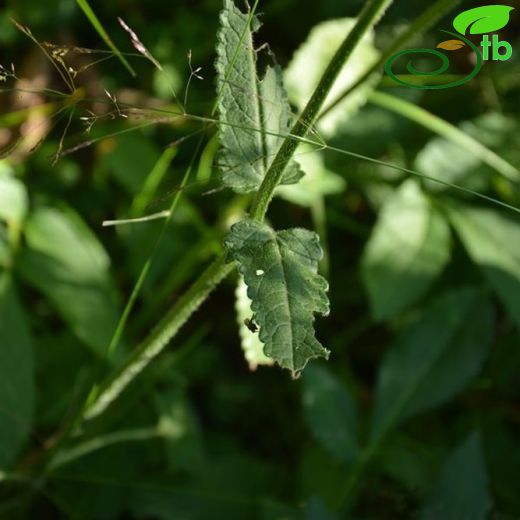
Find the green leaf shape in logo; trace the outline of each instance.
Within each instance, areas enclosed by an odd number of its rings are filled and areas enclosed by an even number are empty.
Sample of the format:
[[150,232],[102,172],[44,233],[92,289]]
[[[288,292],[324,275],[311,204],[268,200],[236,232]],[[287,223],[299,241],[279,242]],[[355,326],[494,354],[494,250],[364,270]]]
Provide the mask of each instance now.
[[482,34],[494,32],[500,30],[508,24],[511,12],[514,8],[510,6],[502,5],[488,5],[471,9],[463,12],[456,17],[453,23],[455,29],[462,34],[466,34],[469,28],[469,34]]

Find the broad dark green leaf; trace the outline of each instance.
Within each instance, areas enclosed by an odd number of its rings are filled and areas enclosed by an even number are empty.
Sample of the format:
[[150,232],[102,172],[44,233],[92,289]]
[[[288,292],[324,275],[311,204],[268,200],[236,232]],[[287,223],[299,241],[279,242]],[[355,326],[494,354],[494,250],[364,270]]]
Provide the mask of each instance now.
[[300,496],[307,497],[319,497],[324,504],[326,509],[333,511],[337,504],[337,495],[345,478],[346,472],[345,463],[332,455],[317,444],[308,448],[301,453],[299,461],[300,466],[298,474],[300,482]]
[[381,471],[408,489],[424,494],[430,490],[432,482],[437,476],[440,465],[446,456],[445,449],[439,442],[432,441],[430,436],[422,435],[417,437],[404,433],[393,433],[384,444],[384,448],[381,452],[378,464]]
[[109,259],[102,245],[78,215],[69,210],[60,210],[49,208],[40,208],[33,212],[28,219],[25,229],[27,247],[20,256],[18,266],[19,272],[26,281],[44,293],[53,304],[74,333],[87,345],[102,355],[105,352],[117,324],[118,312],[109,273]]
[[28,436],[31,429],[33,410],[34,391],[33,370],[33,355],[30,335],[24,314],[19,304],[12,280],[8,274],[5,272],[0,274],[0,469],[4,468],[9,465]]
[[[240,193],[251,192],[258,188],[283,141],[285,135],[289,133],[291,127],[292,115],[283,84],[282,73],[278,66],[268,67],[263,79],[259,79],[257,72],[257,58],[253,36],[260,26],[258,19],[253,16],[249,25],[249,15],[243,13],[237,8],[232,0],[225,0],[220,19],[221,25],[218,35],[216,68],[217,77],[218,110],[220,115],[219,134],[221,149],[218,155],[218,164],[221,171],[224,185]],[[303,175],[296,162],[291,161],[286,170],[282,179],[282,184],[292,184],[298,181]]]
[[470,289],[462,289],[443,296],[424,312],[424,316],[405,330],[390,349],[383,360],[378,379],[375,410],[373,416],[371,438],[380,438],[404,419],[448,400],[462,390],[479,372],[486,356],[493,336],[493,311],[487,298],[481,291]]
[[501,299],[520,329],[520,226],[517,221],[510,219],[495,210],[472,208],[460,205],[449,205],[448,210],[448,215],[471,258],[478,264]]
[[362,271],[363,279],[369,295],[373,314],[376,319],[386,319],[394,316],[420,299],[443,270],[450,257],[450,229],[442,215],[436,210],[415,181],[409,180],[402,185],[388,200],[382,209],[377,223],[365,251],[362,261]]
[[248,295],[252,302],[251,306],[255,320],[259,327],[259,339],[265,344],[264,353],[275,360],[281,367],[289,369],[295,376],[302,370],[310,359],[318,357],[328,357],[328,352],[316,339],[314,333],[314,313],[327,315],[329,311],[329,302],[326,293],[328,285],[325,279],[317,274],[318,263],[322,256],[322,252],[317,234],[303,229],[293,229],[276,232],[266,224],[251,220],[244,220],[234,225],[226,238],[225,243],[230,259],[236,260],[248,288]]
[[157,396],[155,400],[159,415],[158,429],[164,439],[165,454],[170,471],[181,469],[188,474],[194,474],[200,471],[206,462],[199,421],[183,389],[172,387]]
[[505,5],[488,5],[467,10],[461,13],[454,19],[453,26],[460,33],[465,35],[469,28],[469,34],[484,34],[498,31],[503,28],[508,24],[511,12],[515,8]]
[[358,450],[357,427],[357,412],[355,400],[348,390],[333,376],[327,368],[320,366],[310,366],[305,372],[303,379],[303,405],[306,422],[314,437],[331,453],[341,459],[350,462],[356,457]]
[[492,499],[489,492],[487,471],[482,450],[480,433],[475,432],[468,437],[451,455],[446,462],[441,472],[439,479],[434,488],[422,511],[421,520],[485,520],[492,507]]

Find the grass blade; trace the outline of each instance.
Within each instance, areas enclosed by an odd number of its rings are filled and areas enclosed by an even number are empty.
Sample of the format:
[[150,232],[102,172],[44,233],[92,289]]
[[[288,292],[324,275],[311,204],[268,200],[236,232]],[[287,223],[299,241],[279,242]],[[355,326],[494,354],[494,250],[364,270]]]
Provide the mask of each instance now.
[[446,139],[462,147],[468,152],[474,155],[509,180],[515,182],[520,181],[520,171],[487,147],[477,140],[450,123],[418,106],[398,97],[378,91],[370,94],[369,101],[379,106],[411,120],[419,124]]
[[101,38],[117,57],[133,77],[136,77],[136,73],[128,62],[113,42],[112,40],[88,2],[88,0],[75,0]]

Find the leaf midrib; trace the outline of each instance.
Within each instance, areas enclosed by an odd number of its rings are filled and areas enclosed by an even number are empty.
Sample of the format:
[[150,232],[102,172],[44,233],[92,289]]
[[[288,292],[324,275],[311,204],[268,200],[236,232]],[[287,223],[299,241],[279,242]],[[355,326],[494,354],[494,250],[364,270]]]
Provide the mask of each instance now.
[[290,348],[291,356],[291,364],[294,371],[295,364],[295,354],[294,335],[292,321],[292,309],[289,296],[290,290],[287,274],[283,257],[281,249],[281,245],[279,241],[277,236],[274,236],[274,240],[275,250],[279,260],[281,267],[283,276],[285,291],[283,291],[285,307],[286,307],[289,319],[289,326],[290,340],[291,350]]

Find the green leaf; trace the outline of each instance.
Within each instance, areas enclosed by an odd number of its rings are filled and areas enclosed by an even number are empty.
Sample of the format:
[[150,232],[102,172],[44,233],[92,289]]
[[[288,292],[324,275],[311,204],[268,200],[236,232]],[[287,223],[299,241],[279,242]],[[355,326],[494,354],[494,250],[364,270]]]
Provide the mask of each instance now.
[[[434,155],[425,154],[417,167],[422,168],[421,172],[438,179],[450,181],[450,176],[445,174],[444,169],[448,168],[448,172],[462,172],[470,166],[477,165],[479,160],[491,167],[505,178],[517,182],[520,178],[520,171],[510,162],[503,158],[503,153],[498,154],[490,148],[494,142],[505,134],[510,135],[508,131],[509,121],[505,116],[494,113],[488,113],[477,118],[473,121],[464,121],[458,127],[418,106],[402,98],[381,92],[371,92],[369,101],[415,122],[439,135],[446,144],[452,143],[458,147],[450,146],[447,150],[447,157],[442,156],[442,152]],[[491,123],[498,127],[495,132],[494,139],[490,139],[485,133],[485,128]],[[468,152],[462,155],[461,148]]]
[[5,268],[11,265],[12,260],[11,259],[11,252],[8,237],[7,230],[4,226],[0,225],[0,269]]
[[327,506],[321,497],[312,496],[309,500],[306,506],[304,520],[336,520],[339,518],[337,516],[329,511]]
[[389,198],[383,207],[362,259],[362,276],[369,296],[373,314],[376,319],[387,319],[396,315],[420,299],[443,270],[450,258],[450,234],[449,227],[442,215],[435,209],[430,201],[421,191],[415,180],[408,180]]
[[517,222],[509,219],[494,210],[467,207],[453,204],[447,207],[449,217],[455,228],[470,257],[478,264],[520,329],[520,228]]
[[[435,137],[429,141],[416,157],[414,168],[423,174],[448,183],[457,184],[476,191],[485,191],[487,181],[490,177],[489,172],[480,168],[482,162],[476,154],[467,152],[461,153],[460,145],[440,137]],[[426,181],[426,185],[429,191],[436,192],[446,191],[450,187],[431,181]]]
[[480,520],[485,520],[492,507],[492,499],[489,492],[488,478],[481,443],[480,433],[475,432],[468,437],[451,455],[446,462],[441,472],[440,477],[422,511],[421,520],[459,520],[463,519]]
[[117,57],[132,76],[135,77],[137,74],[113,42],[109,35],[91,7],[88,0],[76,0],[76,1],[94,28],[105,43]]
[[379,374],[371,435],[373,439],[380,438],[400,422],[413,415],[449,400],[464,388],[468,382],[478,374],[489,349],[493,334],[493,311],[488,299],[479,291],[471,289],[462,289],[442,297],[426,310],[423,317],[404,331],[384,358]]
[[5,272],[0,275],[0,468],[4,468],[10,464],[26,439],[31,429],[33,410],[34,389],[33,374],[33,357],[31,340],[27,323],[18,301],[12,281],[9,275]]
[[164,437],[165,453],[170,471],[183,470],[190,474],[194,474],[200,471],[206,461],[202,436],[198,419],[183,389],[178,387],[172,387],[156,396],[155,400],[159,415],[158,432]]
[[110,142],[111,146],[108,152],[101,159],[101,166],[107,168],[119,184],[131,194],[137,197],[142,190],[146,191],[147,185],[147,179],[150,173],[153,172],[160,159],[159,149],[145,136],[141,134],[131,133],[120,135]]
[[454,19],[453,26],[459,33],[464,34],[470,29],[469,34],[484,34],[498,31],[507,25],[510,17],[510,12],[515,8],[504,5],[489,5],[471,9],[463,12]]
[[25,215],[28,208],[28,199],[26,190],[24,184],[17,179],[6,174],[4,175],[0,175],[0,219],[19,226]]
[[307,145],[300,145],[297,150],[294,157],[301,167],[306,173],[302,180],[297,184],[284,186],[279,186],[276,190],[276,195],[292,203],[306,207],[310,207],[322,200],[324,196],[340,193],[345,189],[346,183],[344,179],[337,174],[327,169],[325,165],[324,159],[321,153]]
[[436,478],[440,464],[445,456],[445,449],[435,442],[431,442],[431,438],[424,436],[417,438],[401,433],[394,433],[384,442],[384,448],[381,452],[378,464],[382,472],[407,488],[423,494],[431,489],[432,480]]
[[315,312],[326,316],[329,311],[329,303],[326,293],[328,285],[325,279],[317,274],[318,263],[322,256],[322,252],[317,234],[303,229],[293,229],[276,232],[267,225],[254,220],[244,220],[234,225],[226,238],[225,243],[230,258],[238,262],[240,271],[248,287],[248,295],[251,300],[255,320],[259,327],[259,339],[265,344],[264,353],[275,360],[282,367],[291,370],[294,376],[299,374],[310,359],[318,357],[328,357],[328,351],[315,339],[313,324]]
[[100,354],[104,354],[117,324],[118,313],[109,274],[109,259],[103,247],[79,216],[70,210],[60,210],[49,208],[40,208],[33,212],[28,219],[25,229],[27,248],[21,253],[18,264],[19,272],[26,281],[44,293],[53,304],[78,338]]
[[303,404],[306,422],[313,435],[330,453],[347,462],[353,461],[358,453],[357,426],[357,411],[354,399],[344,386],[323,366],[311,366],[305,372],[303,379]]
[[[357,20],[353,18],[343,18],[324,22],[315,26],[304,43],[296,52],[285,73],[285,79],[290,99],[301,111],[310,98],[327,65],[345,37],[352,30]],[[374,36],[372,31],[367,31],[338,76],[324,104],[325,108],[366,73],[379,57],[379,53],[373,44]],[[326,115],[318,122],[318,128],[325,136],[331,136],[341,129],[354,113],[367,102],[367,97],[377,79],[377,73]]]
[[[216,67],[217,71],[218,109],[220,115],[219,136],[221,147],[218,156],[218,164],[221,171],[224,185],[240,193],[252,192],[259,187],[268,169],[290,129],[293,118],[284,88],[281,70],[277,67],[268,67],[264,78],[260,80],[257,74],[257,55],[254,45],[253,36],[260,26],[257,18],[253,16],[249,27],[249,16],[237,9],[232,0],[225,0],[220,19],[222,24],[218,34]],[[282,179],[283,184],[296,183],[303,175],[296,162],[291,161],[286,170]]]
[[240,278],[237,285],[236,294],[236,300],[235,307],[237,315],[240,336],[242,349],[244,353],[245,358],[248,363],[251,370],[255,370],[260,365],[271,365],[275,362],[263,353],[264,346],[260,340],[258,333],[252,332],[246,325],[246,320],[251,320],[252,316],[251,305],[251,301],[247,295],[247,287],[243,279]]
[[344,482],[346,471],[345,463],[334,457],[317,445],[306,446],[304,443],[304,449],[299,458],[299,469],[298,474],[301,488],[299,492],[300,496],[305,497],[310,497],[314,496],[319,497],[323,501],[326,508],[330,510],[337,508],[337,496],[340,485]]

